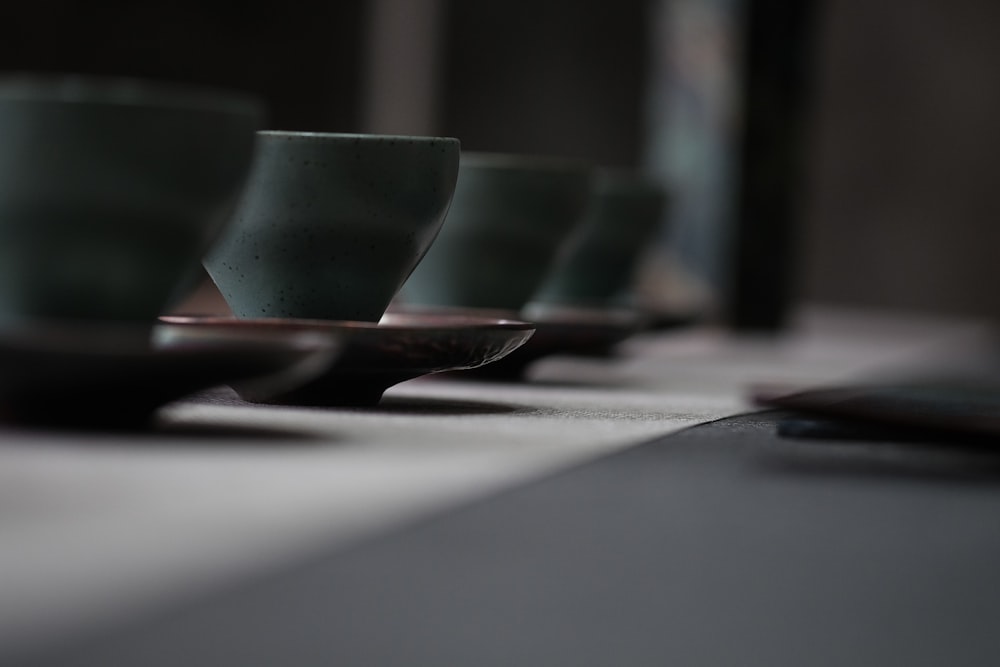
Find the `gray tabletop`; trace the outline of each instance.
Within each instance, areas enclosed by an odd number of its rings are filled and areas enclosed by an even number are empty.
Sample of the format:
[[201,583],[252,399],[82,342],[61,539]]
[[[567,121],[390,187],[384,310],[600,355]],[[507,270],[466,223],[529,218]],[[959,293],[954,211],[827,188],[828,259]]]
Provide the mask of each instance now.
[[[297,654],[281,637],[298,642],[294,629],[308,614],[319,618],[293,594],[286,620],[256,615],[289,585],[286,570],[303,571],[304,590],[329,591],[309,577],[336,577],[336,595],[320,595],[359,642],[342,643],[345,658],[381,657],[388,664],[417,664],[385,648],[383,628],[406,639],[399,646],[439,647],[446,632],[458,652],[421,654],[464,661],[464,651],[506,638],[511,658],[575,657],[596,625],[540,619],[572,608],[594,621],[631,619],[637,626],[591,656],[620,656],[619,665],[661,655],[641,640],[684,619],[691,637],[676,650],[761,643],[764,658],[772,642],[757,630],[777,632],[805,593],[832,590],[845,581],[869,587],[901,552],[882,549],[869,572],[872,544],[927,546],[907,539],[931,534],[949,538],[913,566],[901,564],[890,589],[953,605],[967,597],[923,580],[931,567],[980,573],[992,546],[983,530],[993,500],[989,484],[923,486],[892,483],[888,495],[877,478],[837,479],[832,487],[799,472],[789,478],[749,476],[739,443],[707,448],[637,446],[686,427],[747,411],[746,392],[749,383],[829,381],[930,357],[981,337],[982,324],[815,309],[804,314],[793,333],[779,339],[738,338],[712,328],[637,337],[614,359],[551,358],[538,364],[523,383],[494,383],[438,378],[400,384],[376,409],[296,409],[245,405],[221,389],[166,407],[158,430],[147,434],[113,435],[6,429],[0,443],[0,536],[0,656],[16,664],[31,657],[129,663],[172,633],[211,633],[210,645],[236,651],[247,636],[273,637],[273,646],[245,642],[262,656],[328,657],[324,643],[316,654]],[[810,550],[798,566],[792,550],[773,563],[786,576],[774,616],[761,612],[752,597],[769,591],[758,569],[775,558],[782,544]],[[476,607],[511,614],[522,602],[538,609],[497,635],[462,612]],[[582,496],[551,494],[552,482],[616,460]],[[644,590],[681,565],[684,577],[671,576],[668,596],[643,613]],[[485,521],[436,523],[474,511],[498,512],[510,535]],[[642,483],[645,451],[672,453],[651,468],[667,476]],[[853,614],[856,600],[845,589],[842,606],[819,605],[809,614]],[[253,665],[243,654],[198,650],[186,662],[218,658]],[[851,527],[851,518],[871,516],[870,500],[889,502],[884,519]],[[224,628],[213,624],[235,604],[251,615]],[[850,528],[831,556],[814,569],[820,546]],[[610,561],[590,538],[621,547]],[[546,501],[512,511],[536,492]],[[831,562],[846,568],[839,579],[829,577]],[[177,609],[195,625],[172,622]],[[503,574],[493,553],[515,569]],[[888,526],[883,542],[870,540]],[[644,524],[652,516],[668,524]]]
[[947,440],[913,446],[892,442],[791,439],[775,436],[780,412],[733,417],[600,458],[344,550],[330,550],[247,584],[130,624],[47,656],[44,665],[665,665],[993,665],[1000,659],[1000,576],[992,570],[1000,552],[1000,452],[991,447],[966,450]]

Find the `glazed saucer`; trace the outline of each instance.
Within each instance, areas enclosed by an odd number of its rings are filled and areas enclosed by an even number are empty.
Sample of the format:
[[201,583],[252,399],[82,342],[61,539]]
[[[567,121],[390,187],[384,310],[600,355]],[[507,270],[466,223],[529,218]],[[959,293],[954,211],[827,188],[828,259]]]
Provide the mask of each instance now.
[[338,321],[272,318],[242,319],[226,317],[201,317],[163,316],[161,322],[175,326],[175,334],[183,338],[185,330],[193,337],[218,329],[270,330],[319,333],[344,340],[344,349],[322,373],[302,385],[288,390],[274,391],[241,382],[228,383],[241,397],[248,402],[314,406],[370,406],[378,403],[388,388],[401,382],[428,374],[478,368],[496,362],[517,349],[533,336],[535,325],[520,320],[459,313],[415,313],[389,312],[378,322]]
[[322,339],[310,335],[282,336],[262,334],[230,336],[188,337],[181,341],[170,338],[170,327],[123,324],[46,323],[0,330],[0,418],[9,422],[59,426],[80,426],[110,428],[133,428],[147,423],[159,406],[195,392],[235,380],[270,387],[283,387],[302,383],[331,361],[338,351],[340,342],[330,337]]
[[536,328],[535,335],[523,346],[497,363],[477,370],[468,377],[506,379],[520,378],[530,364],[544,357],[552,355],[597,356],[608,356],[612,354],[616,345],[644,328],[645,321],[641,310],[626,308],[596,308],[539,304],[530,304],[521,311],[522,318],[533,323]]

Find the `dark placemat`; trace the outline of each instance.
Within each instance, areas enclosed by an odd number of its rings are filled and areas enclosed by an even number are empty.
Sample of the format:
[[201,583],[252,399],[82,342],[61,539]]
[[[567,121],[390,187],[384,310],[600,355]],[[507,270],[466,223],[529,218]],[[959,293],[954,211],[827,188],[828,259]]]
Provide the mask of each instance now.
[[88,666],[313,665],[628,665],[1000,665],[1000,458],[991,449],[947,444],[781,437],[776,426],[788,415],[768,411],[710,423],[582,465],[341,552],[326,554],[245,586],[73,646],[19,664]]
[[1000,441],[1000,383],[996,379],[975,381],[963,378],[950,380],[946,378],[936,379],[902,380],[897,382],[867,383],[812,388],[784,393],[759,396],[757,401],[761,406],[793,410],[808,415],[876,425],[895,430],[906,429],[915,430],[938,437],[975,437]]

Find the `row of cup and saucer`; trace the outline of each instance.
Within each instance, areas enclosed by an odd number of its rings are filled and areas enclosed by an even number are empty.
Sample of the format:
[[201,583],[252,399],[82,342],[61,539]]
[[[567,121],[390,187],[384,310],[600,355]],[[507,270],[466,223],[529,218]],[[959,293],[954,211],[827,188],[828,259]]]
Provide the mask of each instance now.
[[471,368],[495,361],[524,343],[534,332],[534,325],[524,321],[452,314],[415,316],[387,313],[380,322],[166,315],[150,326],[140,324],[56,322],[3,328],[0,339],[0,415],[5,421],[71,426],[134,427],[148,422],[158,408],[172,401],[216,386],[229,385],[244,400],[259,403],[341,406],[376,405],[387,388],[405,380],[430,373]]
[[[279,346],[284,335],[293,340],[302,335],[312,335],[340,347],[336,355],[328,359],[322,371],[290,387],[238,380],[227,383],[247,402],[310,406],[376,406],[388,388],[405,381],[428,375],[442,374],[452,378],[492,380],[520,380],[531,363],[549,355],[612,356],[616,345],[652,324],[647,313],[638,308],[608,308],[531,304],[519,311],[485,308],[418,305],[394,302],[378,322],[285,318],[241,318],[229,316],[170,315],[161,317],[156,336],[160,349],[174,350],[208,339],[223,340],[228,337],[236,341],[252,335],[270,335]],[[671,327],[689,324],[685,319]]]
[[240,336],[243,332],[312,333],[343,342],[343,350],[321,374],[293,389],[276,391],[241,382],[229,383],[243,399],[251,402],[320,406],[368,406],[377,404],[387,389],[404,381],[431,374],[446,374],[451,378],[520,380],[531,363],[549,355],[611,356],[617,344],[645,328],[649,320],[643,310],[631,308],[602,308],[533,303],[518,311],[487,308],[417,305],[393,302],[378,323],[370,322],[268,318],[169,316],[161,317],[160,343],[177,344],[211,334]]
[[425,375],[445,373],[451,377],[517,379],[531,362],[550,354],[604,354],[616,343],[639,330],[643,321],[637,313],[577,308],[532,308],[519,312],[496,309],[443,306],[419,306],[398,304],[391,305],[379,322],[285,318],[253,318],[171,315],[161,317],[155,334],[158,349],[172,351],[195,346],[202,340],[238,340],[251,336],[269,335],[279,347],[286,335],[291,342],[304,335],[312,335],[339,348],[319,372],[293,386],[238,379],[227,383],[247,402],[311,406],[372,406],[379,403],[385,391],[396,384]]
[[549,354],[605,354],[617,343],[643,328],[643,317],[639,312],[536,305],[518,313],[485,309],[395,305],[377,322],[268,318],[246,319],[229,316],[163,315],[154,325],[90,324],[51,324],[5,329],[0,338],[0,416],[18,421],[76,425],[131,426],[145,422],[161,405],[208,388],[227,384],[244,400],[255,403],[320,406],[374,406],[387,389],[403,381],[430,374],[489,379],[518,379],[530,363]]

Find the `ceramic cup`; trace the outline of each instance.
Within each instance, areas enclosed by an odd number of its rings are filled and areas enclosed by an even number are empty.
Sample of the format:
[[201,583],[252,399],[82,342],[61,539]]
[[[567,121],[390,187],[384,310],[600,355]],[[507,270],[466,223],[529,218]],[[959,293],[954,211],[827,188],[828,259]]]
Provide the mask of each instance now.
[[551,270],[532,301],[542,303],[590,307],[609,307],[626,305],[641,255],[663,227],[668,195],[664,186],[648,177],[627,170],[603,169],[597,172],[590,200],[579,230]]
[[392,298],[431,245],[440,230],[453,194],[459,165],[460,142],[455,138],[264,131],[257,136],[257,153],[246,190],[228,231],[205,257],[204,266],[236,316],[368,321],[379,320]]
[[445,224],[434,245],[401,290],[400,303],[410,306],[438,306],[519,311],[538,288],[550,265],[578,222],[586,204],[591,181],[592,166],[584,161],[551,157],[480,153],[463,153],[454,199]]
[[123,78],[14,74],[0,78],[0,326],[21,325],[42,320],[152,321],[198,279],[201,256],[225,226],[246,180],[253,153],[254,134],[264,122],[265,107],[254,98],[226,91]]

